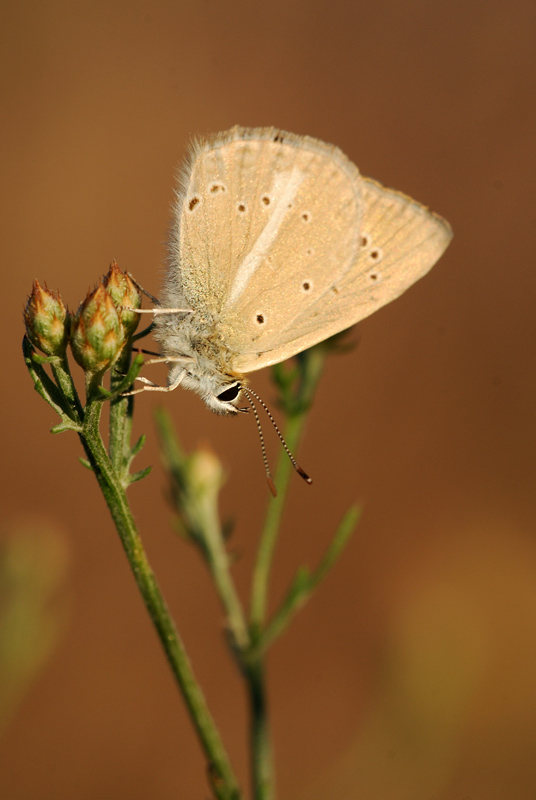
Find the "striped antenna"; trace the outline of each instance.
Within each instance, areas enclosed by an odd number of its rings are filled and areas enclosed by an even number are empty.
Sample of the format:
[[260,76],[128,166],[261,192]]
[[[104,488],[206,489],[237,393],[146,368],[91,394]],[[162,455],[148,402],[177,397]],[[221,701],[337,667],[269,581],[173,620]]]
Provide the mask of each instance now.
[[273,495],[274,493],[275,485],[272,490],[273,481],[269,469],[266,456],[264,442],[257,413],[255,407],[251,398],[253,397],[261,404],[272,424],[295,470],[308,484],[312,484],[312,480],[307,474],[299,465],[289,449],[269,409],[263,401],[252,389],[242,386],[241,388],[248,398],[255,414],[261,437],[261,442],[268,481]]

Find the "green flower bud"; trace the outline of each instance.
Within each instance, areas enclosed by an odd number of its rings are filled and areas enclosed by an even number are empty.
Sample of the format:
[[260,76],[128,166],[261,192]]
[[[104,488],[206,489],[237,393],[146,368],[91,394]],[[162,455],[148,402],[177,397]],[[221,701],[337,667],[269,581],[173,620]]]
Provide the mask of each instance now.
[[72,319],[70,343],[75,360],[86,372],[97,373],[109,368],[118,357],[125,342],[125,333],[112,299],[101,283],[96,289],[87,296]]
[[104,287],[112,299],[119,312],[120,321],[125,331],[126,338],[132,335],[136,329],[139,322],[139,314],[128,310],[130,307],[136,309],[141,307],[142,297],[140,292],[128,274],[120,269],[115,259],[110,266],[109,271],[103,280]]
[[221,463],[214,453],[205,447],[202,447],[192,453],[187,462],[187,473],[190,493],[196,500],[214,502],[216,501],[224,480],[224,473]]
[[178,506],[179,512],[186,530],[193,539],[198,542],[204,541],[207,536],[207,531],[219,530],[218,499],[220,490],[224,481],[224,475],[222,466],[218,458],[209,450],[205,448],[200,448],[187,457],[183,464],[183,478],[184,482],[179,495],[183,497]]
[[68,336],[68,313],[60,295],[40,286],[39,282],[35,279],[31,293],[24,311],[24,317],[27,335],[33,345],[49,356],[61,356],[65,354]]

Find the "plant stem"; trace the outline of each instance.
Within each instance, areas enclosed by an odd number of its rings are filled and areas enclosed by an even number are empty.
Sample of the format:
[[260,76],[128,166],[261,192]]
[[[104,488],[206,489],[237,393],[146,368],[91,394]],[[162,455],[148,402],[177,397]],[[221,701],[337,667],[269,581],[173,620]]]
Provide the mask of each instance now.
[[88,458],[112,515],[137,584],[164,649],[166,656],[184,697],[191,718],[209,762],[209,773],[214,793],[219,800],[239,800],[240,794],[237,781],[218,731],[209,711],[203,694],[194,676],[190,662],[148,561],[131,512],[125,491],[117,474],[113,468],[101,438],[98,425],[102,403],[94,401],[87,404],[83,431],[80,437]]
[[250,636],[243,609],[233,580],[230,573],[229,564],[229,558],[218,522],[215,518],[212,525],[208,525],[205,532],[207,545],[205,552],[208,567],[227,618],[227,623],[232,634],[234,647],[241,652],[245,651],[250,645]]
[[267,707],[265,687],[263,657],[259,656],[248,665],[245,672],[248,686],[251,712],[251,756],[252,790],[254,800],[274,800],[275,794],[272,748],[267,715]]
[[249,630],[245,614],[230,571],[230,560],[222,530],[217,501],[217,494],[221,486],[220,480],[213,491],[209,491],[203,481],[192,483],[192,459],[188,459],[179,443],[171,420],[167,412],[159,409],[155,416],[163,459],[172,481],[172,494],[178,513],[191,540],[200,550],[212,577],[226,616],[226,622],[232,638],[233,650],[240,652],[248,650],[250,645]]
[[57,364],[51,363],[51,369],[58,387],[68,402],[72,410],[73,419],[80,421],[83,417],[84,412],[74,385],[70,371],[68,359],[65,355]]
[[[109,450],[110,460],[114,471],[121,477],[123,484],[128,475],[130,448],[130,438],[132,426],[133,398],[129,397],[118,396],[113,399],[110,404]],[[129,367],[131,355],[130,347],[125,347],[117,363],[111,370],[110,383],[110,390],[113,392],[121,382]]]
[[[281,449],[276,474],[277,497],[269,501],[264,527],[260,542],[253,575],[250,618],[253,631],[260,635],[266,617],[267,595],[270,570],[293,467],[285,452]],[[303,354],[298,362],[299,366],[298,377],[294,386],[289,385],[282,389],[282,399],[287,418],[284,436],[290,451],[296,453],[308,414],[329,350],[328,343],[322,343]]]
[[[278,462],[275,482],[278,494],[275,498],[270,498],[253,573],[250,612],[250,627],[252,643],[249,665],[245,672],[248,683],[250,702],[253,788],[255,800],[275,800],[275,786],[272,751],[265,692],[265,648],[256,646],[261,642],[265,624],[270,572],[293,467],[285,451],[281,450]],[[281,375],[279,382],[283,407],[287,416],[284,436],[290,451],[296,453],[318,382],[330,347],[324,343],[299,356],[294,377]]]
[[287,596],[278,610],[266,626],[261,639],[261,646],[263,650],[267,650],[273,642],[287,628],[293,617],[306,602],[337,561],[353,533],[361,515],[361,508],[352,505],[346,513],[337,529],[334,537],[317,568],[311,574],[308,569],[302,567],[298,572]]
[[[276,476],[277,497],[269,500],[264,527],[260,542],[253,578],[251,604],[251,624],[253,629],[258,632],[262,629],[266,614],[268,584],[271,566],[281,520],[284,509],[293,467],[286,453],[282,450],[279,457]],[[296,452],[306,419],[306,412],[292,416],[288,419],[284,434],[288,446],[291,452]]]
[[[265,683],[265,656],[262,650],[256,653],[254,660],[245,671],[248,687],[250,703],[250,731],[252,779],[254,800],[274,800],[275,792],[272,747],[267,710]],[[279,458],[276,474],[277,498],[270,498],[253,577],[251,607],[251,633],[253,647],[260,637],[266,614],[268,580],[280,523],[284,508],[293,466],[283,450]],[[289,418],[285,430],[285,438],[291,451],[295,451],[305,422],[306,413]]]

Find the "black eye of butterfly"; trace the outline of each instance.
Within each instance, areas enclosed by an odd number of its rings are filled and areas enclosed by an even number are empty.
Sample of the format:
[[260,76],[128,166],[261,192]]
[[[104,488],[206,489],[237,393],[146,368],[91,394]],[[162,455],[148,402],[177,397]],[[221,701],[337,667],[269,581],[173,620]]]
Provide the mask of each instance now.
[[217,394],[217,399],[223,402],[229,402],[237,398],[241,388],[239,384],[235,384],[230,387],[226,389],[218,395]]

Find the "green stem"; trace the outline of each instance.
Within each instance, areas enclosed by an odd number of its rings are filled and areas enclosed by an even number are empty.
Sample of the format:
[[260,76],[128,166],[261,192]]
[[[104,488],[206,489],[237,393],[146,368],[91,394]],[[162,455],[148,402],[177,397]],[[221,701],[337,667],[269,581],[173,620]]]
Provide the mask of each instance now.
[[[273,557],[281,520],[284,509],[290,481],[293,471],[292,465],[286,453],[282,450],[279,457],[275,481],[278,494],[274,499],[270,498],[263,531],[260,542],[253,577],[251,603],[251,623],[253,630],[260,632],[263,626],[266,614],[268,584]],[[285,439],[291,452],[296,452],[306,419],[306,413],[302,413],[289,418],[284,433]]]
[[252,790],[254,800],[274,800],[275,796],[273,761],[270,732],[268,723],[264,673],[264,667],[262,658],[257,658],[247,666],[245,673],[247,680],[251,712],[251,756]]
[[[248,683],[250,700],[252,764],[254,795],[255,800],[273,800],[275,793],[272,752],[264,686],[265,650],[261,644],[266,615],[270,572],[293,467],[285,452],[281,449],[276,472],[276,486],[278,494],[274,499],[270,499],[253,572],[250,613],[250,628],[252,643],[249,667],[245,672]],[[295,370],[288,374],[281,373],[275,378],[280,385],[283,407],[287,416],[284,437],[291,452],[296,453],[316,388],[321,375],[329,347],[325,345],[319,345],[298,357]]]
[[[281,450],[275,480],[278,496],[269,503],[253,574],[251,604],[251,628],[258,637],[261,633],[266,615],[268,584],[273,556],[292,472],[292,467],[286,453]],[[308,350],[297,358],[297,378],[291,378],[290,383],[284,375],[276,376],[281,390],[283,406],[287,416],[287,424],[283,433],[290,451],[296,453],[310,407],[331,346],[329,340]]]
[[179,444],[172,422],[168,414],[161,409],[156,412],[155,418],[161,444],[161,451],[174,486],[173,495],[177,510],[194,544],[199,547],[213,580],[225,613],[228,627],[231,634],[234,651],[242,652],[250,647],[249,631],[243,608],[230,571],[230,561],[223,534],[218,510],[216,494],[196,491],[192,486],[188,460]]
[[[119,396],[110,401],[109,453],[111,464],[116,473],[120,476],[125,489],[128,485],[129,466],[131,458],[130,441],[132,427],[133,397],[128,397]],[[122,381],[129,367],[131,356],[131,348],[125,346],[118,361],[111,370],[110,383],[110,389],[112,394]]]
[[249,648],[250,642],[249,632],[241,602],[238,596],[235,585],[230,573],[229,564],[229,558],[219,524],[219,520],[213,519],[211,525],[207,524],[205,529],[206,543],[205,553],[210,573],[213,578],[217,592],[226,615],[229,628],[232,635],[234,647],[241,653]]
[[[264,652],[260,651],[251,665],[245,672],[249,690],[251,725],[251,746],[253,795],[255,800],[273,800],[275,794],[272,749],[266,703],[264,679]],[[266,613],[268,582],[276,542],[293,468],[286,454],[283,450],[280,455],[276,475],[277,497],[270,500],[253,575],[251,607],[251,633],[254,647],[261,634]],[[285,438],[291,451],[295,451],[305,422],[306,413],[289,418],[285,431]]]
[[277,612],[266,626],[260,641],[260,647],[265,650],[280,636],[290,623],[293,617],[303,606],[329,572],[339,558],[355,529],[361,514],[361,509],[353,505],[346,513],[336,531],[335,535],[319,565],[312,574],[305,567],[299,570],[286,598]]
[[147,558],[131,512],[125,491],[110,461],[99,432],[99,420],[102,403],[93,401],[87,404],[83,430],[80,437],[90,463],[94,471],[114,521],[137,584],[186,703],[189,713],[210,765],[209,772],[213,790],[218,800],[239,800],[240,794],[237,781],[214,721],[208,709],[203,693],[196,680],[183,644],[173,622]]
[[65,355],[57,364],[53,363],[51,365],[52,372],[55,378],[58,387],[67,400],[72,410],[71,416],[77,421],[83,420],[84,412],[70,372],[68,359]]

